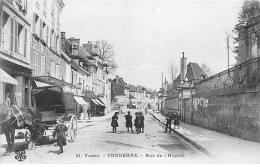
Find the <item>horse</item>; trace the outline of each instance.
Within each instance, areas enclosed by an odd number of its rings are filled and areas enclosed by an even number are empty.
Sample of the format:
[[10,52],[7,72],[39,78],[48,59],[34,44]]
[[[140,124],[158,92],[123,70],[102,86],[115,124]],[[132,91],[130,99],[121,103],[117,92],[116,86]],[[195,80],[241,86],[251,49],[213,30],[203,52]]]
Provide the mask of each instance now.
[[13,105],[9,107],[4,104],[0,104],[0,134],[5,134],[7,143],[8,144],[7,151],[7,152],[11,152],[13,150],[14,146],[14,139],[15,129],[17,129],[28,128],[31,134],[31,139],[36,138],[37,136],[37,130],[35,130],[34,122],[38,120],[41,121],[41,114],[39,110],[33,107],[28,107],[20,108],[15,105]]

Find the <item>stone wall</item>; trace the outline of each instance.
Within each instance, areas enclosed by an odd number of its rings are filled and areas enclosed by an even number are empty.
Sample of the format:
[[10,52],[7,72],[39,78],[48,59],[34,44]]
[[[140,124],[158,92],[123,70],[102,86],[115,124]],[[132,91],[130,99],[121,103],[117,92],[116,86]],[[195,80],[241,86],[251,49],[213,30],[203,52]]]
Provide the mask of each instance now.
[[248,140],[260,142],[260,95],[257,83],[252,85],[245,85],[233,88],[230,88],[209,93],[209,92],[202,93],[195,95],[190,99],[192,106],[190,110],[186,112],[185,122],[189,123],[190,122],[195,125],[216,131],[233,136]]
[[222,72],[195,84],[196,91],[191,98],[183,100],[183,104],[184,116],[183,120],[188,123],[216,131],[233,136],[248,140],[260,142],[260,74],[260,57],[251,59],[228,70]]

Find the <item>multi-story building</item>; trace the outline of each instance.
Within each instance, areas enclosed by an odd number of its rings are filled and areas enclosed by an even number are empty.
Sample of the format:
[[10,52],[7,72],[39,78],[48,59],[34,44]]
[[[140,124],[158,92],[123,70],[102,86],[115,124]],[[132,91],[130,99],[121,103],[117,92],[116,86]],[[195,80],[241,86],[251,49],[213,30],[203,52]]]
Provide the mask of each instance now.
[[65,5],[62,0],[53,0],[49,1],[45,0],[42,1],[38,0],[30,0],[28,8],[28,13],[30,16],[31,29],[31,33],[30,66],[33,71],[33,76],[32,80],[37,82],[35,82],[37,86],[42,86],[41,82],[42,83],[49,84],[59,84],[65,86],[72,86],[65,82],[67,74],[65,69],[66,65],[67,59],[61,56],[61,47],[60,18],[60,14]]
[[92,91],[98,96],[104,98],[105,96],[105,90],[106,78],[106,74],[104,68],[103,69],[104,65],[103,66],[102,61],[100,55],[98,54],[97,47],[97,42],[89,42],[85,44],[84,43],[82,47],[90,54],[92,58],[91,59],[93,62],[92,80]]
[[6,100],[6,96],[8,93],[11,100],[11,104],[15,104],[21,107],[30,105],[30,86],[29,77],[31,76],[30,61],[30,48],[29,50],[30,43],[30,28],[31,24],[29,20],[30,20],[30,14],[28,9],[27,0],[1,0],[0,3],[0,67],[1,67],[0,71],[1,75],[0,84],[0,101],[1,105]]
[[111,95],[112,101],[114,106],[119,106],[123,108],[127,108],[127,105],[129,105],[129,88],[125,82],[124,82],[123,78],[121,78],[117,75],[115,79],[112,80],[111,87]]

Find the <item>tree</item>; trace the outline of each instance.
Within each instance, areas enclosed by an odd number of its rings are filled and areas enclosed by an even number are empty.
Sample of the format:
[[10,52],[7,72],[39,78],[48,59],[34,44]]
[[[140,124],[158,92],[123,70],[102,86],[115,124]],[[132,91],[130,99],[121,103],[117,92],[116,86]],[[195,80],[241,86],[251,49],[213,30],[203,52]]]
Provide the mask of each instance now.
[[[235,37],[232,37],[234,41],[235,46],[236,45],[233,51],[234,53],[238,54],[239,52],[239,47],[246,45],[244,44],[249,44],[249,45],[253,44],[259,39],[260,29],[259,25],[254,25],[256,21],[255,20],[255,19],[259,19],[260,13],[260,1],[258,0],[245,0],[243,4],[242,8],[238,14],[238,24],[236,25],[242,26],[246,28],[245,31],[241,32],[239,32],[239,28],[236,26],[234,30],[232,31],[235,35]],[[236,57],[236,58],[239,62],[243,62],[244,57]],[[250,31],[248,28],[250,24],[254,26],[250,26]],[[245,42],[240,42],[240,41],[244,41]]]
[[207,77],[214,75],[213,74],[212,70],[205,64],[202,64],[201,67],[202,70],[206,73]]
[[174,81],[177,77],[179,72],[178,69],[177,65],[172,62],[170,62],[169,72],[171,83],[174,83]]
[[118,67],[115,61],[114,55],[115,55],[113,48],[113,45],[108,43],[108,41],[104,40],[100,40],[102,41],[97,42],[97,50],[99,55],[100,55],[102,63],[102,65],[107,65],[107,72],[111,74],[112,73],[114,73],[117,69]]

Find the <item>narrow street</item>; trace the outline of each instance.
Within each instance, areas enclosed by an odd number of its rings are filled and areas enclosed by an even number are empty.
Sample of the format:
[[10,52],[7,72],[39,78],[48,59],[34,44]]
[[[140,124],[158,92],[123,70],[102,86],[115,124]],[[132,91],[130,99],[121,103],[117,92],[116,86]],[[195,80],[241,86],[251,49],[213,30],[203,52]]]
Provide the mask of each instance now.
[[[173,133],[169,134],[164,133],[164,125],[161,124],[149,114],[145,115],[145,132],[140,134],[132,133],[127,133],[125,126],[124,113],[119,116],[119,126],[116,133],[112,133],[112,128],[110,125],[110,119],[97,122],[88,122],[83,124],[85,124],[83,128],[79,129],[78,134],[77,141],[73,143],[69,143],[65,146],[63,154],[59,155],[58,152],[58,148],[54,144],[37,147],[33,150],[26,150],[26,159],[21,163],[157,163],[197,163],[202,162],[204,163],[212,161],[207,156],[195,148]],[[1,163],[17,163],[17,161],[14,157],[15,153],[1,157]],[[131,112],[132,116],[137,111],[133,109]]]

